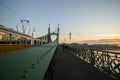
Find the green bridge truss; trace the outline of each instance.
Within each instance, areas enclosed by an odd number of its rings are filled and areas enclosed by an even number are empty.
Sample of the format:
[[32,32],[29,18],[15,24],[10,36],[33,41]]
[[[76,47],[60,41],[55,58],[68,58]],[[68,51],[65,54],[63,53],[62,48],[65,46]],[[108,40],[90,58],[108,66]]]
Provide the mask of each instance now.
[[48,36],[49,38],[47,39],[50,39],[51,34],[52,35],[56,35],[57,37],[55,41],[51,42],[50,41],[50,40],[48,40],[50,43],[34,47],[21,50],[18,50],[10,52],[3,54],[0,55],[0,80],[43,80],[46,72],[49,66],[51,59],[52,61],[52,57],[53,57],[58,45],[59,34],[59,30],[57,33],[51,33],[47,34],[50,36]]

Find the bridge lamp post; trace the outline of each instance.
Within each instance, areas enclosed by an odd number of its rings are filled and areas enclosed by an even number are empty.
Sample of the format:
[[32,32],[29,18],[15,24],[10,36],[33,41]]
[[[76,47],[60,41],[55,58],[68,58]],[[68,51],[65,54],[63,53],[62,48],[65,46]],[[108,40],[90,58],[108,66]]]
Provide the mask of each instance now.
[[71,45],[71,37],[72,33],[70,31],[69,35],[70,43]]
[[58,30],[57,34],[58,44],[59,42],[59,32],[60,30],[59,25],[58,23],[58,27],[57,32]]
[[[22,23],[22,29],[24,34],[25,34],[27,26],[25,28],[25,24],[28,24],[29,22],[29,20],[23,19],[19,21]],[[16,25],[16,27],[17,27],[17,26]],[[17,29],[18,31],[18,28]]]
[[71,35],[72,33],[70,31],[69,36],[70,41],[71,39]]
[[33,33],[35,32],[35,26],[32,32],[32,34],[31,45],[35,44],[34,43]]

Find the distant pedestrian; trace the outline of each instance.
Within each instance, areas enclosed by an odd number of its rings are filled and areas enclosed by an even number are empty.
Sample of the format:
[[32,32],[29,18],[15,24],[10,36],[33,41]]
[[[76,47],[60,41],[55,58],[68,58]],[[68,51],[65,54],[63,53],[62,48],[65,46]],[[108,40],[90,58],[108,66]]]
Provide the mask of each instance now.
[[64,52],[66,47],[65,44],[65,43],[63,43],[62,48]]
[[66,50],[70,47],[68,45],[65,46]]

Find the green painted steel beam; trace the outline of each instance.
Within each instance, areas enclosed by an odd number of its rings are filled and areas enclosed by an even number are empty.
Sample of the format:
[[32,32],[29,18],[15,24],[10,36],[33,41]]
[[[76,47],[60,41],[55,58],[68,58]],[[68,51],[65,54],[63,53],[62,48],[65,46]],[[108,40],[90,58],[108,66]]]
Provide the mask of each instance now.
[[15,51],[6,53],[7,54],[0,55],[0,80],[43,80],[45,73],[46,72],[52,58],[57,47],[57,41],[54,42],[40,46],[36,47],[28,48],[29,49],[19,50]]

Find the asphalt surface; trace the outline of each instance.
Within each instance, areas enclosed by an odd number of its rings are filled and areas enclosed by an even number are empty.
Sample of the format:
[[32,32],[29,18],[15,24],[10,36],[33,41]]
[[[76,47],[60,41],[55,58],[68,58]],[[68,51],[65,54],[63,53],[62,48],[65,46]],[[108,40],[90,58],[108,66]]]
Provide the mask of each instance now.
[[72,54],[67,51],[63,51],[61,47],[59,47],[58,50],[56,57],[55,66],[54,76],[54,80],[114,80],[112,77],[107,74],[104,73],[88,63],[76,57]]

